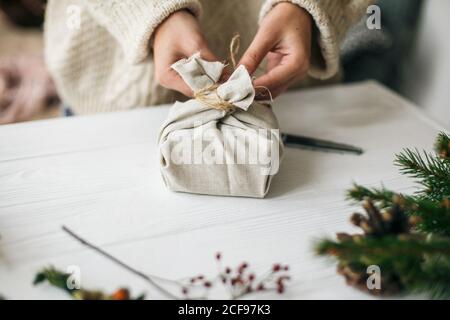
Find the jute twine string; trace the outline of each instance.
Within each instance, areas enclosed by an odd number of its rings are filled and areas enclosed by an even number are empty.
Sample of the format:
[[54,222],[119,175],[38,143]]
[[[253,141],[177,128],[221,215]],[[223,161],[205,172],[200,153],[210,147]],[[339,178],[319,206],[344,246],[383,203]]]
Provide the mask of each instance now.
[[[221,98],[217,92],[217,88],[221,85],[216,83],[208,87],[199,90],[194,93],[194,98],[198,101],[204,104],[213,109],[229,112],[235,111],[235,105]],[[229,59],[232,64],[233,70],[236,70],[237,65],[236,58],[239,52],[241,42],[240,35],[236,34],[232,39],[230,43],[229,52]],[[199,65],[203,70],[205,75],[210,78],[212,82],[215,82],[207,73],[200,64]],[[272,99],[272,95],[268,88],[264,87],[258,87],[261,88],[266,89],[269,94],[271,101]]]

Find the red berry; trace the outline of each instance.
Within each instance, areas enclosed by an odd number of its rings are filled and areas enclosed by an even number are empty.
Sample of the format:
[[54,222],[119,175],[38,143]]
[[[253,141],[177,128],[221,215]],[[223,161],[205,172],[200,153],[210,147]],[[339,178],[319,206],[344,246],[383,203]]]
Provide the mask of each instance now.
[[275,264],[273,267],[273,271],[276,272],[280,271],[281,269],[281,265],[279,264]]
[[206,288],[210,288],[212,286],[211,282],[206,281],[204,284],[204,285]]
[[216,255],[216,260],[221,260],[222,256],[222,255],[219,251]]
[[241,274],[243,273],[248,266],[248,265],[247,263],[242,263],[239,267],[238,269],[238,273]]

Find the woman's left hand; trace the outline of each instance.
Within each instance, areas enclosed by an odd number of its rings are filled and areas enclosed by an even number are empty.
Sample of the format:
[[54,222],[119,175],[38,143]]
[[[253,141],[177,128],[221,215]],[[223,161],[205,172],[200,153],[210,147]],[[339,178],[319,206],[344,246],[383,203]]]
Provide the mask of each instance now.
[[4,58],[0,60],[0,125],[5,124],[29,120],[49,105],[50,102],[57,99],[57,95],[55,87],[48,71],[46,67],[42,56],[33,56],[23,56]]
[[309,69],[310,64],[312,33],[312,18],[307,11],[296,5],[288,2],[281,2],[275,6],[263,20],[258,32],[249,48],[241,59],[240,64],[245,65],[251,75],[254,73],[266,56],[267,58],[267,69],[266,73],[254,81],[255,88],[262,87],[268,88],[274,98],[286,90],[292,83],[305,77]]

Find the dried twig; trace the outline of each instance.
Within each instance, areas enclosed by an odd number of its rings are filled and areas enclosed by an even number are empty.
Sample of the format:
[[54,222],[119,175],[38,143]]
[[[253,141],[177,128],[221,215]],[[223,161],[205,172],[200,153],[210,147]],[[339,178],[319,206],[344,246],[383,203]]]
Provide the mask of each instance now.
[[82,244],[97,252],[113,262],[141,278],[161,293],[168,298],[177,300],[181,298],[176,296],[158,284],[149,276],[140,271],[135,269],[117,258],[106,252],[100,248],[90,243],[76,234],[64,225],[62,229],[68,234],[72,237],[77,240]]

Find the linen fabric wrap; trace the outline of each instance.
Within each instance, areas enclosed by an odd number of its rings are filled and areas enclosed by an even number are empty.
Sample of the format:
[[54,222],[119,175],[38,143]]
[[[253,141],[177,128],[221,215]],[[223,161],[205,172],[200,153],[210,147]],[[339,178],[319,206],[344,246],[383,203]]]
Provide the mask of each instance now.
[[236,69],[227,82],[218,84],[225,65],[219,62],[208,62],[201,59],[198,53],[189,58],[178,61],[172,67],[195,93],[210,88],[207,101],[226,102],[234,107],[232,111],[215,108],[199,99],[193,99],[186,102],[175,102],[159,134],[159,143],[161,170],[163,178],[168,188],[174,191],[199,194],[263,198],[268,193],[273,176],[277,173],[283,153],[283,145],[280,138],[278,121],[270,106],[255,102],[255,92],[250,75],[245,67],[241,66]]

